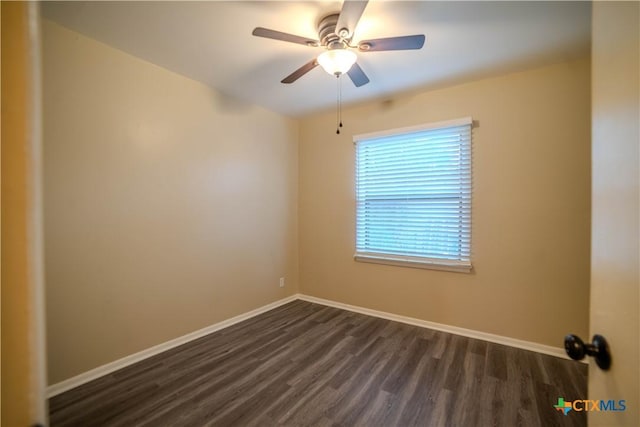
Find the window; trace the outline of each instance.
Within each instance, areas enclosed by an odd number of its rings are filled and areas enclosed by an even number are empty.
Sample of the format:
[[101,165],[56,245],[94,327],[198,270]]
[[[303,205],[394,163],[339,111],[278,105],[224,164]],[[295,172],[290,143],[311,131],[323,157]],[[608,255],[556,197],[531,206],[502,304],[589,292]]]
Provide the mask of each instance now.
[[356,260],[362,261],[469,272],[471,268],[470,254],[471,220],[471,118],[467,118],[415,127],[355,136],[356,154]]

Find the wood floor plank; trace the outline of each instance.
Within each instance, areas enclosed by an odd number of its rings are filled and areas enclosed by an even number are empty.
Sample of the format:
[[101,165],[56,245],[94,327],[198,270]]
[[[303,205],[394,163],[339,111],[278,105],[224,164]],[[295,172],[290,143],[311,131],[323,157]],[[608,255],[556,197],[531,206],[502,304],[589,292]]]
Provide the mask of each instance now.
[[584,364],[477,340],[381,319],[303,301],[295,301],[122,369],[50,399],[50,426],[118,426],[333,426],[399,427],[414,426],[585,426],[585,413],[562,414],[553,407],[559,397],[569,400],[586,398],[587,368]]

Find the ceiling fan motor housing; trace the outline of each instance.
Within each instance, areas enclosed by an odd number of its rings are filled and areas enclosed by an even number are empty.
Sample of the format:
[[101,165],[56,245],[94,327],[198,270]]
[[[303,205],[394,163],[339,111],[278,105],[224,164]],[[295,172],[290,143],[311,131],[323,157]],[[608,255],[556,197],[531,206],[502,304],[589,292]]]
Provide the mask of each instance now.
[[347,48],[346,44],[340,36],[336,32],[336,26],[338,21],[339,15],[338,12],[328,15],[321,19],[318,25],[318,32],[322,47],[323,45],[330,49],[336,49]]

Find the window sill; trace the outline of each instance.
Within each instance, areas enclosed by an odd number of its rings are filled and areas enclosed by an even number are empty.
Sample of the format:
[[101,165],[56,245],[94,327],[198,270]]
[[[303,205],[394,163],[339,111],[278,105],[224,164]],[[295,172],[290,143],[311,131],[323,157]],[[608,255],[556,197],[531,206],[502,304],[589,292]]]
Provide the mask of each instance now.
[[453,261],[447,262],[448,261],[435,260],[429,259],[425,260],[414,258],[395,257],[391,255],[355,254],[354,261],[389,265],[403,267],[427,269],[463,273],[472,273],[472,265],[470,264]]

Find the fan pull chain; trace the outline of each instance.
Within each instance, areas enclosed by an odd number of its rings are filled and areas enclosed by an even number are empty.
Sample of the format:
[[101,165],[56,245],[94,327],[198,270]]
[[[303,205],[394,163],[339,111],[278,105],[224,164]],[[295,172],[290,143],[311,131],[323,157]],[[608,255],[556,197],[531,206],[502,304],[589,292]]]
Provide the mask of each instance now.
[[339,126],[340,128],[343,127],[342,120],[342,79],[339,79]]
[[336,73],[337,83],[337,115],[336,122],[337,120],[336,134],[340,134],[340,128],[343,127],[342,118],[342,106],[341,81],[340,76],[341,78],[341,74]]
[[341,120],[341,116],[340,107],[341,103],[340,88],[341,88],[339,74],[336,74],[337,89],[336,94],[337,92],[337,105],[336,114],[337,112],[336,121],[336,134],[340,134],[340,129],[339,129],[342,125]]

